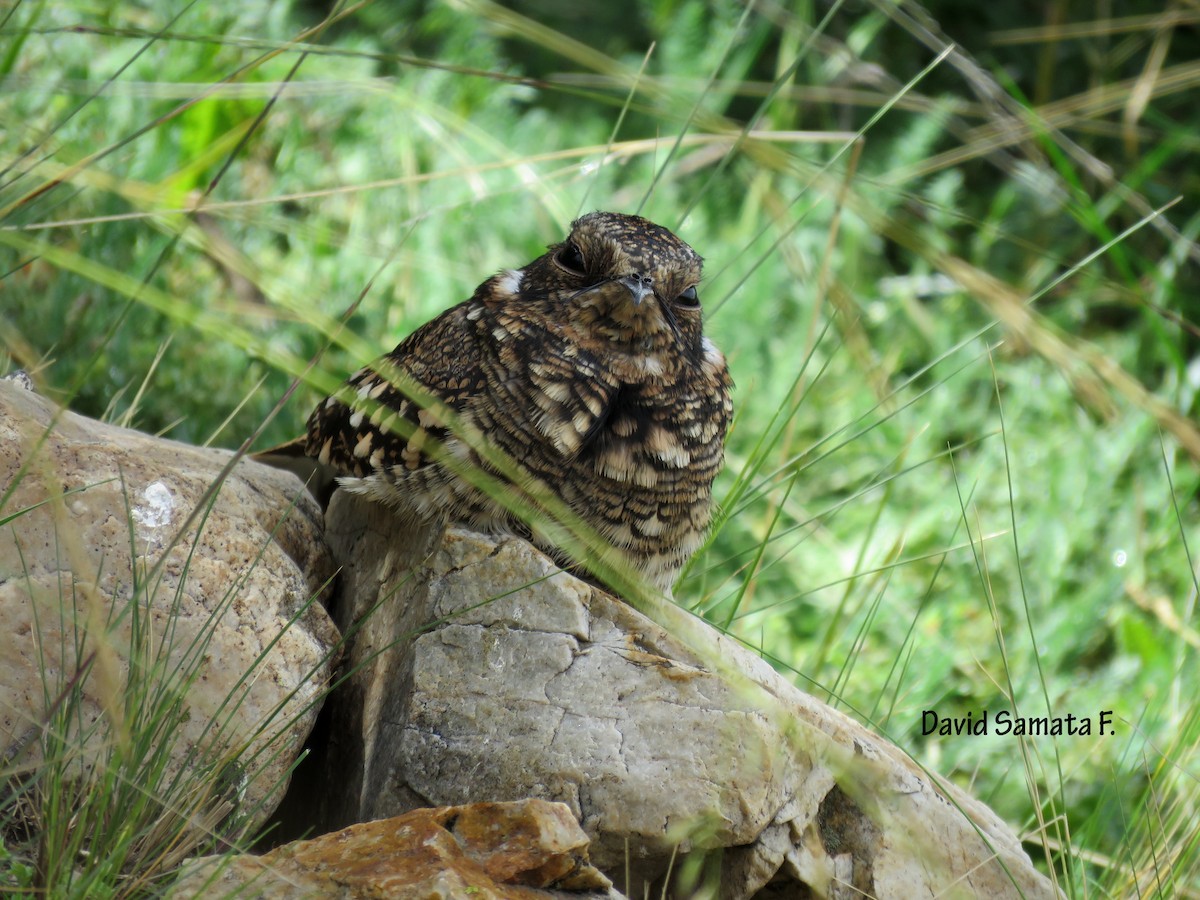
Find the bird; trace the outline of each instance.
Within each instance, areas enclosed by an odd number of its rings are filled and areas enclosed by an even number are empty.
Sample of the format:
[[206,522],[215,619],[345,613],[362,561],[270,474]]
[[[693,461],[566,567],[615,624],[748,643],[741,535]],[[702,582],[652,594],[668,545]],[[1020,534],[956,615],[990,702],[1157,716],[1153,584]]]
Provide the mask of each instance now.
[[[669,229],[636,215],[598,211],[575,219],[566,238],[521,268],[505,268],[479,285],[471,296],[415,330],[384,357],[354,373],[340,391],[322,401],[308,419],[303,451],[336,474],[340,486],[420,521],[450,520],[492,534],[521,534],[567,565],[587,569],[587,560],[571,558],[544,529],[529,526],[513,511],[511,497],[533,486],[557,498],[616,551],[618,560],[668,596],[681,569],[703,542],[713,518],[713,482],[723,464],[725,440],[732,414],[732,382],[725,357],[703,331],[699,289],[703,259]],[[470,471],[487,472],[509,491],[488,489]],[[516,468],[496,465],[497,456],[513,462]]]

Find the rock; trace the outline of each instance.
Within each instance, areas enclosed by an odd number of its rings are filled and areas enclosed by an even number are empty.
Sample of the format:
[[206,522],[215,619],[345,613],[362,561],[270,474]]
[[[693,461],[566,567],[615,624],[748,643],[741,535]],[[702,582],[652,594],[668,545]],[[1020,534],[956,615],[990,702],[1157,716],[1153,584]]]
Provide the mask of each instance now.
[[16,370],[7,374],[0,378],[0,382],[7,382],[26,391],[35,391],[35,386],[31,377],[24,370]]
[[[162,744],[169,745],[169,762],[159,780],[143,786],[156,791],[182,770],[185,777],[162,803],[184,815],[210,814],[217,807],[187,805],[205,790],[195,773],[220,770],[226,783],[216,811],[240,810],[240,824],[252,828],[270,815],[287,784],[289,770],[316,716],[316,703],[330,676],[338,635],[319,600],[333,572],[317,506],[293,476],[247,461],[239,461],[212,498],[206,494],[233,455],[229,451],[199,449],[62,412],[46,399],[8,380],[0,383],[0,714],[0,755],[10,771],[39,765],[44,726],[54,725],[79,692],[62,756],[78,752],[71,770],[84,773],[118,757],[137,774]],[[134,739],[152,715],[162,715],[149,750]],[[174,701],[177,712],[160,713]]]
[[521,539],[492,539],[459,529],[438,533],[407,528],[383,508],[339,491],[327,512],[327,537],[344,570],[339,622],[358,628],[349,652],[353,677],[331,699],[329,727],[334,742],[317,752],[299,792],[319,808],[323,828],[400,813],[415,807],[538,797],[565,802],[592,840],[592,860],[628,893],[642,896],[644,883],[661,881],[677,851],[684,856],[722,849],[720,897],[860,895],[903,897],[961,893],[993,897],[1054,897],[1052,886],[1032,866],[1014,834],[985,806],[912,763],[903,753],[844,715],[801,692],[754,655],[679,608],[663,603],[654,614],[667,630],[626,604],[565,573]]
[[484,900],[528,900],[585,896],[619,899],[609,880],[587,862],[587,838],[564,804],[534,800],[512,803],[487,803],[413,811],[398,817],[361,824],[315,839],[290,843],[261,856],[211,856],[187,861],[169,896],[176,900],[216,896],[244,896],[267,900],[311,897],[350,900],[386,897],[392,900],[469,897]]

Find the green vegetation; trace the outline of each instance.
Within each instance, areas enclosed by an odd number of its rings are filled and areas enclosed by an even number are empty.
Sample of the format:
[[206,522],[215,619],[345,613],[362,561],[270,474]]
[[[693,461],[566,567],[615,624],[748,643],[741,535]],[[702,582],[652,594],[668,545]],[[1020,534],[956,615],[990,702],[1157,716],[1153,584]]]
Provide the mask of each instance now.
[[[0,367],[29,369],[43,391],[80,411],[191,442],[236,447],[257,432],[260,447],[294,435],[319,394],[501,268],[530,260],[582,210],[634,210],[679,231],[709,262],[702,294],[712,338],[727,352],[738,387],[719,528],[675,594],[827,698],[989,803],[1024,836],[1030,854],[1071,896],[1174,896],[1200,891],[1197,654],[1200,320],[1197,14],[1181,3],[1128,2],[1118,18],[1077,19],[1080,9],[1056,0],[1033,22],[1010,5],[627,1],[568,16],[551,3],[399,0],[341,6],[328,18],[313,5],[26,3],[0,10]],[[1014,708],[1023,716],[1091,717],[1092,734],[1024,739],[994,733],[997,714]],[[990,736],[921,735],[923,711],[993,720]],[[0,844],[0,886],[28,888],[32,876],[8,835]],[[271,419],[279,399],[321,351],[318,373]],[[1113,711],[1114,734],[1095,734],[1103,710]]]

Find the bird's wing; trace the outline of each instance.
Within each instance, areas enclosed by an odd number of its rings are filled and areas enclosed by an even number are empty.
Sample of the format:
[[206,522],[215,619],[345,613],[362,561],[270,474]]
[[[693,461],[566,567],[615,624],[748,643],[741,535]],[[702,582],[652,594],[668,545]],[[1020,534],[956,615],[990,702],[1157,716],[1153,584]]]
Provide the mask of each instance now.
[[528,432],[529,439],[549,445],[560,457],[576,457],[596,436],[610,413],[619,385],[597,356],[587,351],[574,335],[547,326],[545,322],[524,321],[500,311],[489,325],[493,335],[501,334],[487,363],[488,391],[496,408],[507,413],[506,421],[499,424],[512,430],[514,425]]
[[446,438],[448,431],[438,415],[404,390],[404,380],[457,413],[468,400],[483,389],[484,383],[474,331],[467,317],[476,302],[472,300],[452,308],[412,333],[385,357],[352,375],[340,393],[320,403],[308,420],[305,451],[340,474],[364,477],[378,471],[402,467],[414,471],[432,461],[425,450]]

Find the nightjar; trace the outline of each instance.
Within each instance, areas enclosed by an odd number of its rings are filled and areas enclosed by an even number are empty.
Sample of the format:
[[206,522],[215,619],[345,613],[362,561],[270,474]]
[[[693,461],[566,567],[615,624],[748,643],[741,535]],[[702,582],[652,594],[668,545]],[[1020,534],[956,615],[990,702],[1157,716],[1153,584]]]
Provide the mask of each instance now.
[[[638,216],[596,211],[573,222],[569,236],[523,268],[504,270],[481,284],[470,298],[419,328],[377,363],[354,374],[340,393],[323,401],[308,419],[305,452],[338,472],[341,486],[421,519],[447,518],[488,531],[524,533],[552,554],[557,551],[537,529],[526,529],[501,499],[461,475],[471,466],[496,471],[474,447],[492,447],[516,462],[527,479],[547,489],[619,551],[620,558],[665,593],[703,539],[711,519],[713,481],[722,464],[724,439],[731,415],[731,382],[723,355],[703,333],[698,288],[702,257],[668,230]],[[453,415],[442,415],[408,395],[422,392],[439,400]],[[405,393],[387,372],[402,372],[420,389]]]

